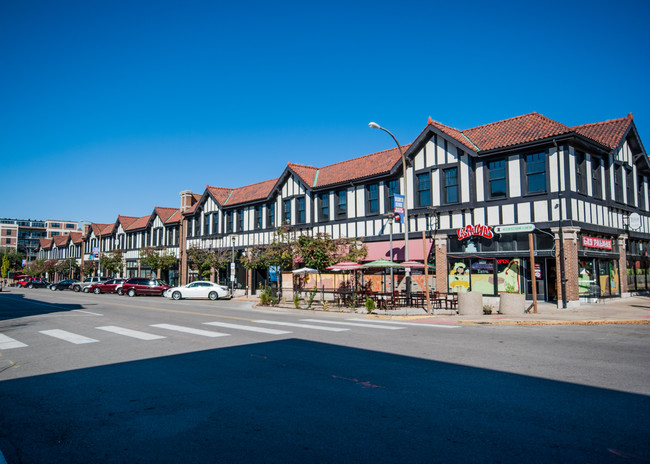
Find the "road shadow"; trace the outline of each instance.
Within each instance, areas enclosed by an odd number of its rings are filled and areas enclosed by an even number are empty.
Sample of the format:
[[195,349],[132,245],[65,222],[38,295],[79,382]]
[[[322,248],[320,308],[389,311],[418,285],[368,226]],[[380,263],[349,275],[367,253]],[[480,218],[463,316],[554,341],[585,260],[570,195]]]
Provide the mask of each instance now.
[[[26,293],[4,291],[0,293],[0,321],[58,312],[84,309],[86,305],[57,303],[45,302],[30,298]],[[37,291],[42,289],[33,289],[29,291]]]
[[127,463],[258,462],[262,463],[351,462],[612,462],[649,459],[650,397],[466,366],[294,339],[223,348],[5,381],[0,382],[0,447],[8,463]]

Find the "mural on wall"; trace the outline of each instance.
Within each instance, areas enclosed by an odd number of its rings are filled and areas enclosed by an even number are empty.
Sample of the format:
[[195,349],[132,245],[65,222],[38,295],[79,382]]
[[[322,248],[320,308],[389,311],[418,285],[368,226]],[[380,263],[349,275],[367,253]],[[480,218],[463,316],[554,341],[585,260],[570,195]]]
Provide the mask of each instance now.
[[[471,290],[480,292],[486,295],[495,294],[494,267],[494,262],[491,258],[482,260],[473,260],[468,270],[467,260],[459,261],[454,262],[449,275],[449,292],[463,292]],[[516,293],[523,292],[521,276],[521,260],[517,258],[509,259],[497,260],[498,267],[496,275],[497,279],[497,293],[503,293],[507,292]]]
[[459,262],[455,262],[453,266],[449,276],[449,292],[463,292],[469,290],[469,273],[466,272],[466,264],[461,261]]

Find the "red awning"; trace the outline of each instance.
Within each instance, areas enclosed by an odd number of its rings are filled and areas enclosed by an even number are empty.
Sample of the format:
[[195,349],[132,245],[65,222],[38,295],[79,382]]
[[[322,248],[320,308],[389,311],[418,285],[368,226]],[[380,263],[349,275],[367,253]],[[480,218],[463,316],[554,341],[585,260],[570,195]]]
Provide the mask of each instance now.
[[[385,259],[390,260],[390,241],[382,241],[380,242],[369,242],[365,243],[368,250],[368,254],[364,261],[373,261],[379,259]],[[422,239],[409,239],[409,260],[424,261]],[[405,261],[404,240],[393,240],[393,261],[398,262]],[[430,239],[425,239],[427,256],[429,254],[433,241]]]

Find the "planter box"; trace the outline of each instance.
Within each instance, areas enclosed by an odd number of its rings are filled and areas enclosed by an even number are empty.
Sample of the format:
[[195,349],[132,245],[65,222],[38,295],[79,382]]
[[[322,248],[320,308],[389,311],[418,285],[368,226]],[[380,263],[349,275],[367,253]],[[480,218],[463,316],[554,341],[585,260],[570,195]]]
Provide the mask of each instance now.
[[510,293],[502,293],[500,296],[499,313],[506,315],[520,315],[524,314],[526,307],[524,294]]
[[483,296],[481,292],[473,291],[469,292],[458,292],[458,315],[483,315]]

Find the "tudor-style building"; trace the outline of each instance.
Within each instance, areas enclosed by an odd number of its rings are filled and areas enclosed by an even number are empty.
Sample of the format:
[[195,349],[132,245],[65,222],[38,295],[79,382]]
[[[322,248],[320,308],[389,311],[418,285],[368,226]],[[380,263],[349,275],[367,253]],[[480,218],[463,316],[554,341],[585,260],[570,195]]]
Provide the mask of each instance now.
[[[619,296],[646,289],[647,264],[646,251],[650,242],[648,183],[650,167],[631,114],[624,118],[592,124],[570,127],[536,113],[529,114],[462,131],[431,120],[413,143],[404,147],[407,169],[410,258],[422,261],[425,256],[436,265],[435,287],[440,291],[478,290],[489,296],[508,291],[531,292],[528,231],[532,229],[538,297],[551,301],[563,301],[562,287],[567,288],[565,297],[571,306],[583,298]],[[333,237],[363,237],[369,249],[368,260],[390,257],[389,236],[392,231],[394,260],[403,261],[404,225],[387,220],[384,215],[393,211],[394,194],[403,193],[401,157],[397,148],[318,168],[290,163],[279,178],[235,189],[207,187],[202,196],[182,191],[183,233],[185,245],[243,250],[250,246],[270,243],[275,228],[284,223],[300,233],[327,232]],[[526,225],[522,233],[501,226]],[[181,281],[186,281],[188,273],[181,268]],[[483,236],[471,233],[476,230],[486,231]],[[422,230],[428,235],[423,247]]]

